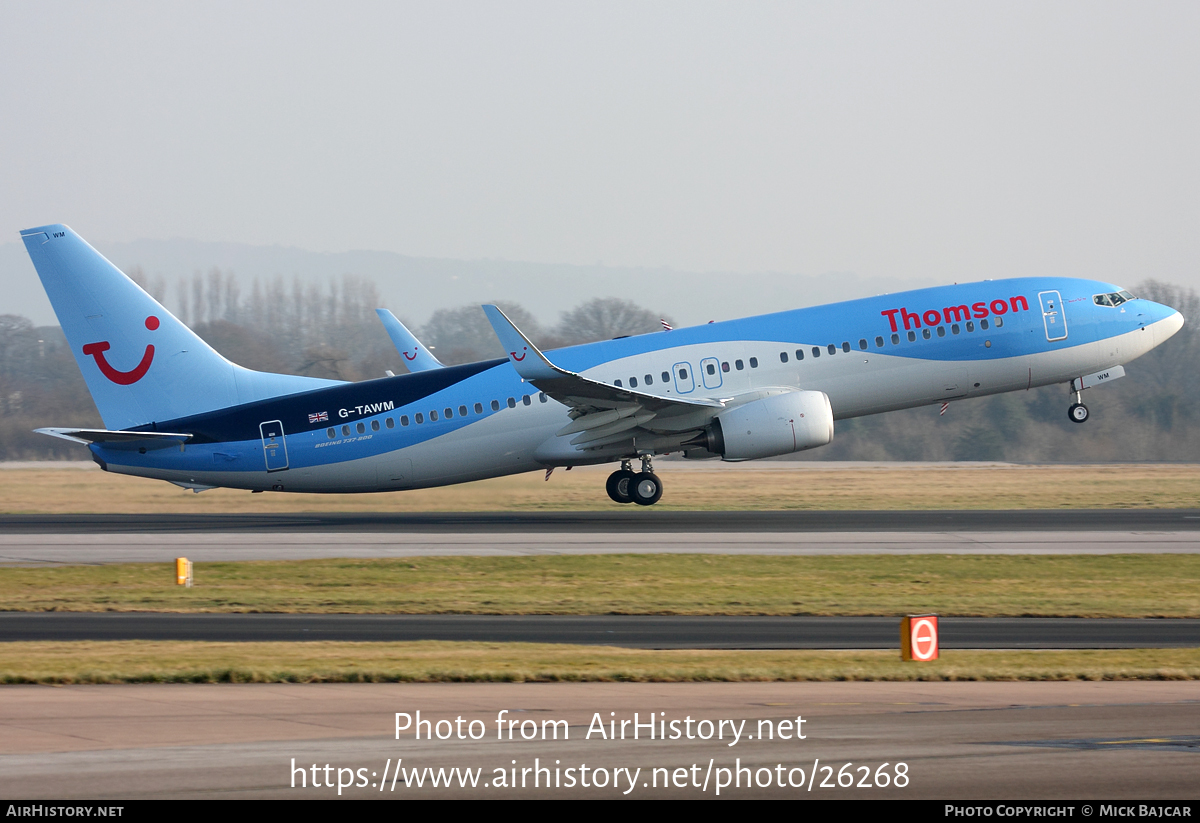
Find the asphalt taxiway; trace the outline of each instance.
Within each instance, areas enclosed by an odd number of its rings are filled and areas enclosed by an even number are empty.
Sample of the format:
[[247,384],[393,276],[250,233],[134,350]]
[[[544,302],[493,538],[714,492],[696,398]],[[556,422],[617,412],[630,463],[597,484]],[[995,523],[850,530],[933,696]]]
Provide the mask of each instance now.
[[[81,613],[8,613],[0,613],[0,638],[6,641],[178,640],[195,641],[362,641],[385,642],[426,640],[581,644],[656,649],[899,649],[899,619],[892,617],[596,615],[437,615]],[[947,649],[1094,649],[1200,647],[1200,619],[1021,618],[982,618],[942,617],[939,624],[940,645]]]

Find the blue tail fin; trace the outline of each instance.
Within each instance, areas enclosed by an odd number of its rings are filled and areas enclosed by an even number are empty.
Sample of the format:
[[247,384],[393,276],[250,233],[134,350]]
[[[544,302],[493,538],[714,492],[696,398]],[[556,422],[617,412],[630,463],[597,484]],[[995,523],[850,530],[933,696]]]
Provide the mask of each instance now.
[[263,399],[334,385],[336,381],[250,371],[227,361],[68,227],[54,224],[20,232],[106,427],[115,430],[181,417]]

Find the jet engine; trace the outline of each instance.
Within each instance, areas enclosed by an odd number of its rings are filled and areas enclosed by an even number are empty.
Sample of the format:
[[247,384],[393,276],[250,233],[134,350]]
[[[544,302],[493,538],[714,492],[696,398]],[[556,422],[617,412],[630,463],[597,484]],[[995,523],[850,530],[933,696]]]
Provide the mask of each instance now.
[[747,460],[782,455],[825,445],[832,441],[834,428],[833,414],[828,396],[821,391],[790,391],[759,399],[727,410],[717,415],[700,436],[687,445],[702,448],[729,461]]

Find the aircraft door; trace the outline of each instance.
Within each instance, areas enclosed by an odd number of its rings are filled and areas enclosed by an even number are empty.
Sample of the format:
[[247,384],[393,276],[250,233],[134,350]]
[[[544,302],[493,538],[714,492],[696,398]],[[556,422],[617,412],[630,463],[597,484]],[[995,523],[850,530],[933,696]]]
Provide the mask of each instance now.
[[285,437],[281,421],[276,420],[260,423],[260,430],[263,446],[267,472],[281,471],[288,469],[288,459],[286,450]]
[[1047,341],[1055,341],[1065,339],[1068,335],[1066,318],[1062,308],[1060,295],[1058,291],[1039,292],[1039,299],[1042,310]]
[[677,392],[681,394],[686,394],[692,392],[695,387],[694,380],[690,363],[686,362],[675,363],[672,369]]
[[700,365],[701,373],[703,384],[706,389],[715,389],[721,387],[723,378],[719,362],[717,358],[708,357],[701,360]]

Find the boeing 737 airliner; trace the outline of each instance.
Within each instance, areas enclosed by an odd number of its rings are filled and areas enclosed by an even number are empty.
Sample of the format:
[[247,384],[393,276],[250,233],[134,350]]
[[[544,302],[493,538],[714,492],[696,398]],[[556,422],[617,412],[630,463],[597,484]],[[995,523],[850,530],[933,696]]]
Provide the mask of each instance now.
[[444,367],[389,312],[380,315],[413,373],[354,383],[251,371],[227,361],[65,225],[51,225],[20,232],[107,428],[37,430],[85,444],[106,471],[161,479],[198,491],[214,487],[301,492],[371,492],[445,485],[534,470],[620,461],[606,488],[614,502],[652,505],[663,493],[651,457],[668,453],[736,461],[784,455],[830,443],[835,420],[1058,383],[1070,386],[1070,420],[1087,420],[1081,392],[1124,375],[1123,366],[1177,333],[1185,320],[1178,312],[1107,283],[1067,278],[1023,278],[945,286],[636,336],[542,352],[495,306],[483,307],[508,358]]

